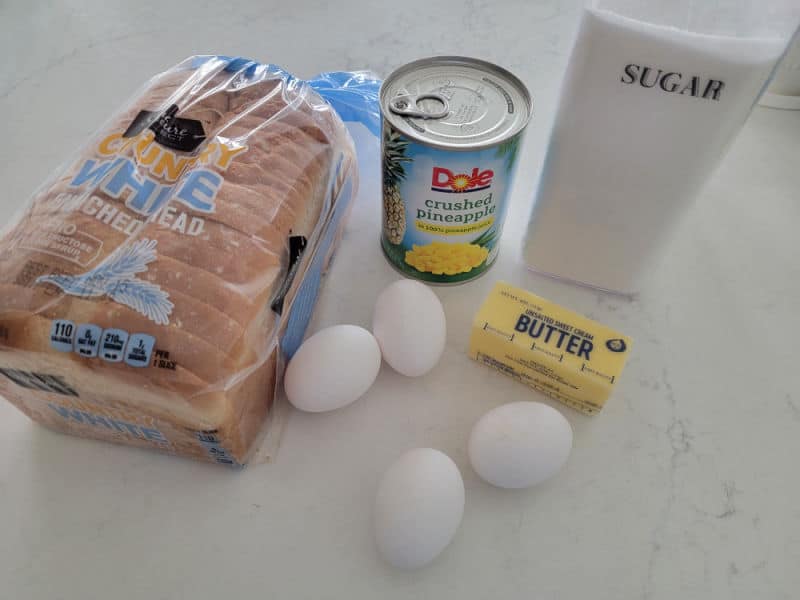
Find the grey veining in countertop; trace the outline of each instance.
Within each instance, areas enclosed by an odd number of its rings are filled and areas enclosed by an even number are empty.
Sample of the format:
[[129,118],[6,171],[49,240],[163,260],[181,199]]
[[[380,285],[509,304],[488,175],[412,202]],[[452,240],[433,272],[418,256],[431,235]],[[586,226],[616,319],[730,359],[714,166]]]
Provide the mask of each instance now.
[[[467,286],[437,289],[448,318],[448,346],[439,368],[425,378],[410,381],[384,367],[374,388],[354,406],[325,415],[292,414],[278,461],[235,474],[216,467],[54,434],[34,425],[4,402],[0,406],[0,578],[13,599],[176,598],[399,598],[790,599],[800,590],[800,487],[795,459],[800,452],[800,370],[797,366],[800,292],[799,113],[757,108],[676,235],[669,253],[634,301],[576,288],[527,273],[521,262],[519,246],[557,102],[558,87],[580,12],[580,1],[454,2],[234,2],[13,2],[0,3],[0,110],[3,116],[0,173],[4,192],[0,213],[4,223],[43,179],[150,75],[195,52],[241,55],[278,63],[301,77],[327,70],[369,68],[383,75],[406,61],[432,54],[466,54],[497,62],[519,75],[531,89],[535,105],[499,262],[487,276]],[[575,430],[575,448],[560,476],[530,491],[511,493],[484,485],[469,468],[464,444],[471,425],[483,412],[507,400],[544,398],[470,361],[465,354],[472,316],[494,281],[501,277],[618,328],[635,339],[634,351],[618,390],[600,415],[590,419],[560,406]],[[378,559],[371,540],[370,513],[376,481],[393,458],[413,446],[435,446],[455,458],[468,491],[465,519],[452,545],[430,568],[414,573],[392,571]],[[362,191],[316,311],[312,330],[341,321],[369,325],[375,295],[396,276],[378,250],[379,206],[375,149],[362,156]]]

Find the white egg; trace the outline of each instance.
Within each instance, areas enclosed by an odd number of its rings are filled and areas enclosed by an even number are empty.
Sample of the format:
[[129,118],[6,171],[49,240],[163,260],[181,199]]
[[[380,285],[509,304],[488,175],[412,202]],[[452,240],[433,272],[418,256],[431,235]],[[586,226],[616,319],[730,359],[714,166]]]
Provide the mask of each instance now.
[[473,468],[481,478],[496,486],[504,488],[526,488],[546,480],[560,470],[567,460],[571,450],[573,434],[570,424],[558,410],[538,402],[522,401],[500,406],[486,413],[477,421],[471,433],[468,446],[469,457]]
[[446,340],[446,321],[443,308],[437,296],[430,288],[419,282],[407,279],[394,282],[383,290],[376,301],[373,319],[373,332],[381,348],[383,357],[390,366],[401,374],[414,377],[423,375],[432,369],[438,362],[444,349]]
[[321,330],[305,340],[289,362],[284,377],[284,387],[288,398],[295,407],[308,412],[321,412],[337,409],[352,403],[364,394],[374,382],[379,372],[381,361],[380,349],[373,335],[364,328],[353,325],[335,325]]
[[406,452],[387,469],[378,487],[374,511],[374,523],[377,546],[382,556],[393,566],[408,569],[422,567],[435,559],[451,541],[457,531],[463,515],[465,499],[464,484],[460,473],[454,462],[442,452],[429,448],[419,448]]

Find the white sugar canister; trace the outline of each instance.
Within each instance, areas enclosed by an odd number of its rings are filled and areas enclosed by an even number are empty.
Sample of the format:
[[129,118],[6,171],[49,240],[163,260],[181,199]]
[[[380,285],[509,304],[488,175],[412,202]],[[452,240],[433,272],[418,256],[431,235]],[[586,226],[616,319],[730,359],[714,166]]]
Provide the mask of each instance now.
[[616,292],[635,293],[640,276],[655,266],[660,250],[743,124],[770,77],[800,19],[800,3],[792,0],[744,0],[730,4],[729,10],[720,12],[690,0],[678,0],[668,3],[657,0],[592,1],[585,9],[562,88],[560,102],[525,242],[525,260],[533,270]]

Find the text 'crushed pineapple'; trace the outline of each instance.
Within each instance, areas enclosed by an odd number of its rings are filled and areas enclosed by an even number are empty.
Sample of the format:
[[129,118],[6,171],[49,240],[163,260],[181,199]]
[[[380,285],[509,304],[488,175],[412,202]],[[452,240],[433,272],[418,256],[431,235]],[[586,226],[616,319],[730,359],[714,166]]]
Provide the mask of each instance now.
[[482,264],[486,259],[489,253],[488,249],[476,244],[461,243],[456,244],[437,242],[421,246],[413,245],[411,250],[405,252],[405,262],[422,272],[428,272],[438,275],[453,275],[468,272]]

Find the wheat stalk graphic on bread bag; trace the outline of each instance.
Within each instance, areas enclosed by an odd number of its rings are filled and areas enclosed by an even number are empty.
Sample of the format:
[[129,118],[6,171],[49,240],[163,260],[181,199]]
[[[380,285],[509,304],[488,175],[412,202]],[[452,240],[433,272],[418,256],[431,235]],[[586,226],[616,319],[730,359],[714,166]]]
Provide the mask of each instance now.
[[156,285],[139,279],[134,276],[147,270],[147,265],[156,259],[156,240],[143,239],[117,249],[95,268],[79,275],[62,275],[54,274],[37,277],[36,283],[52,283],[68,294],[87,297],[95,297],[108,296],[113,300],[132,308],[160,325],[169,324],[169,317],[174,305],[169,299],[169,294]]

